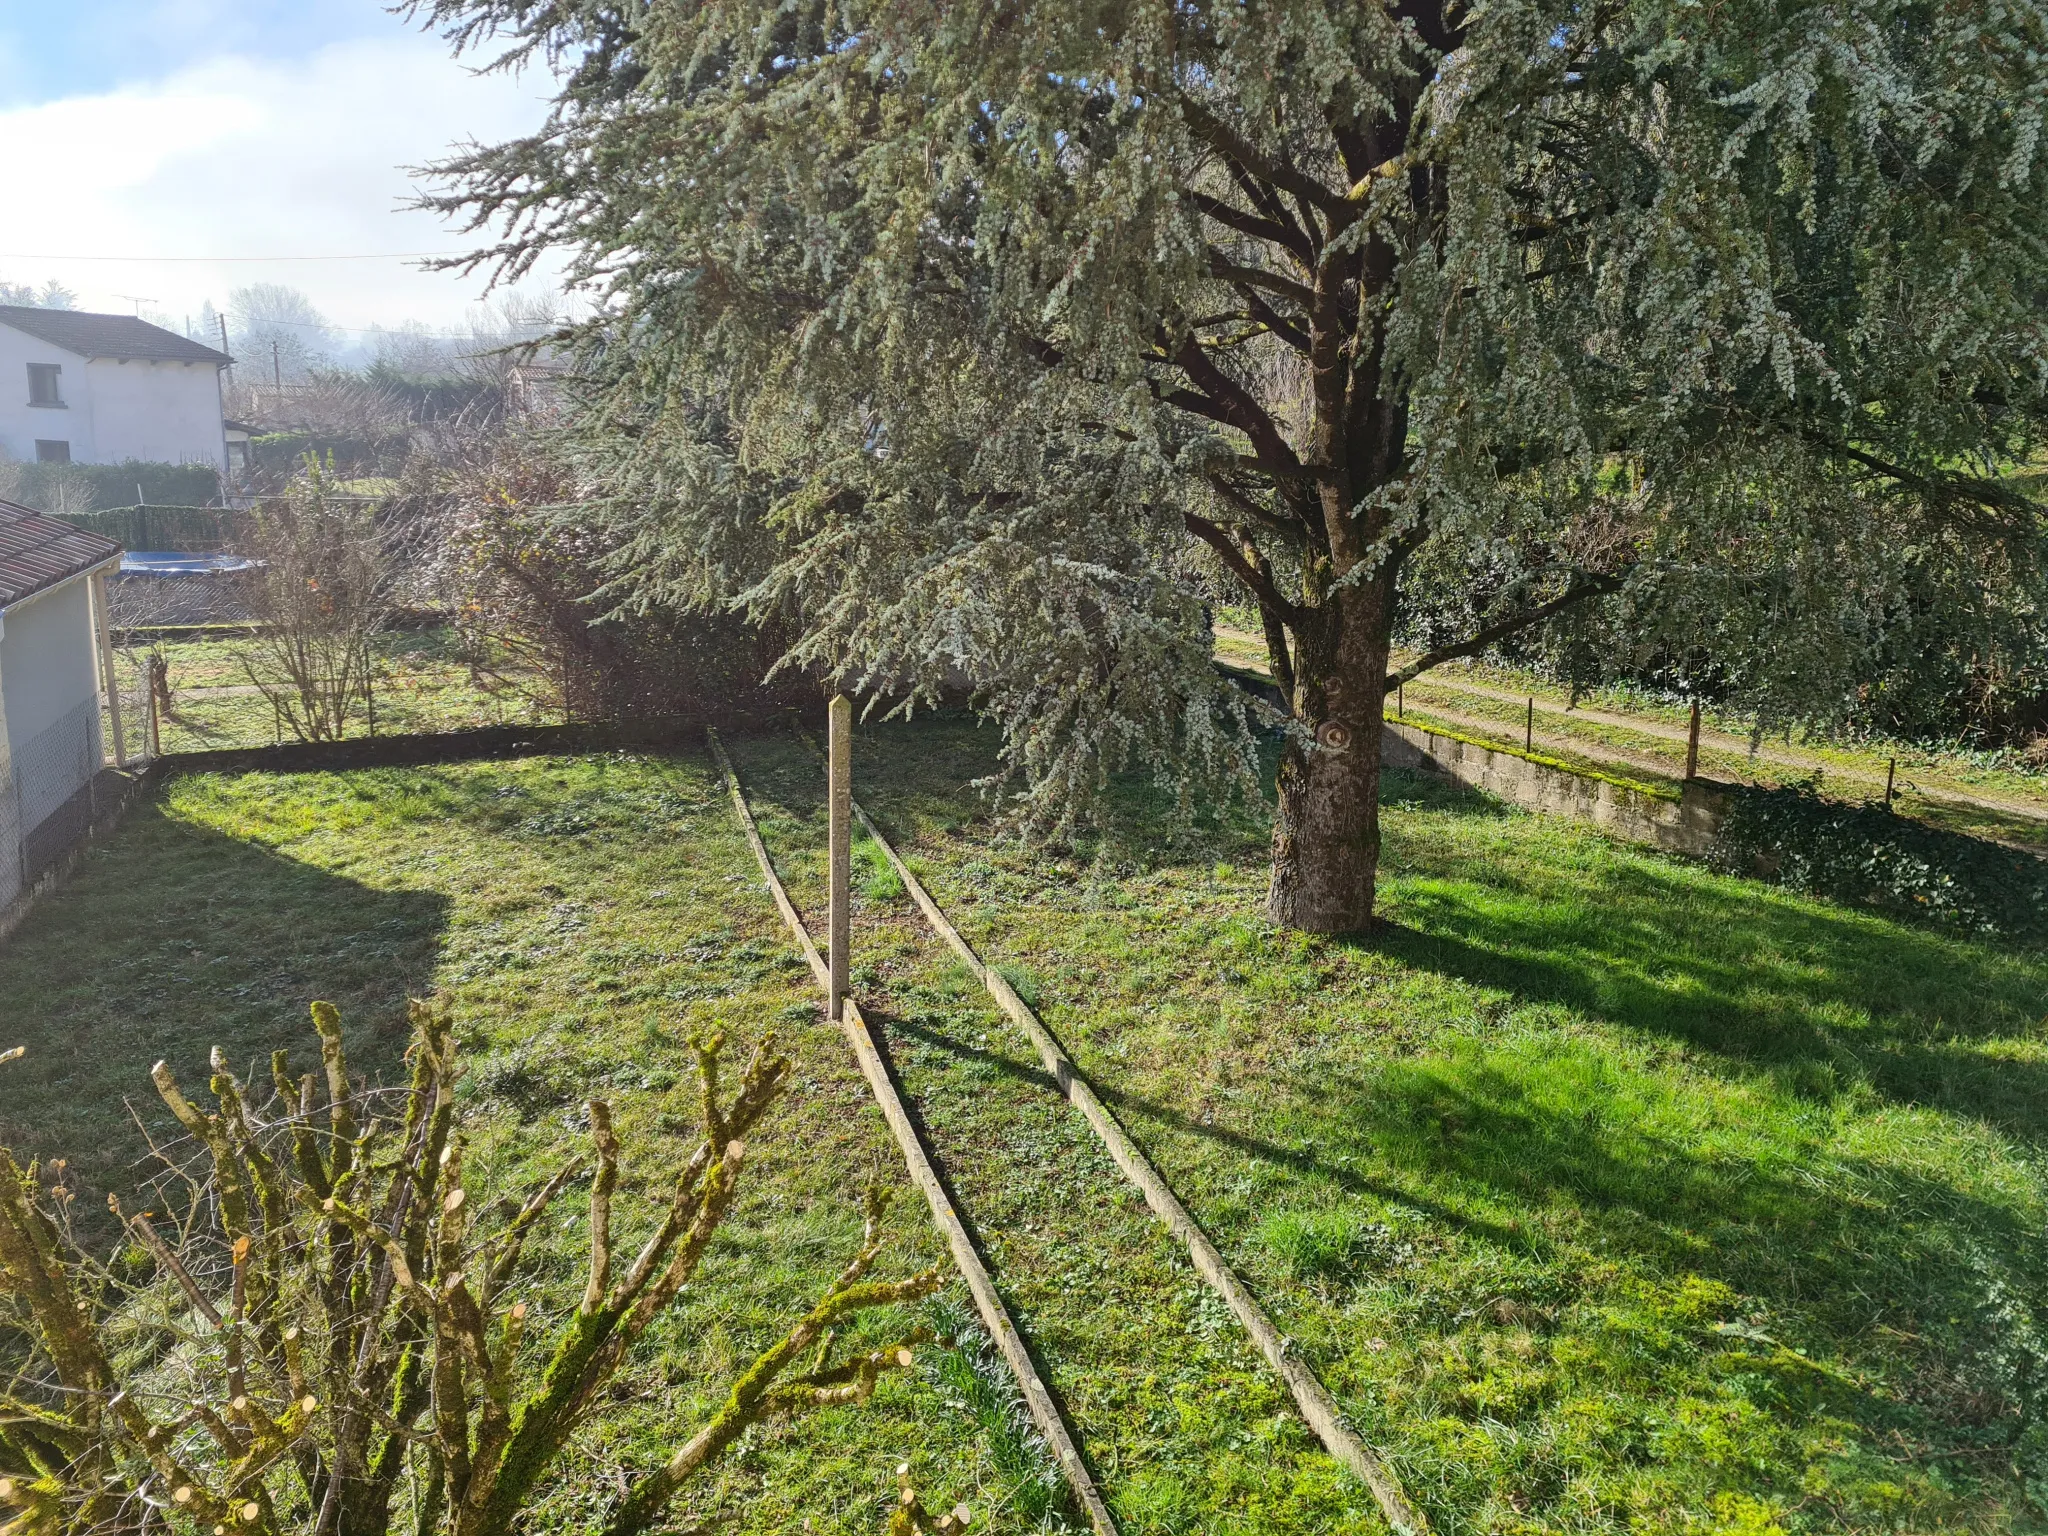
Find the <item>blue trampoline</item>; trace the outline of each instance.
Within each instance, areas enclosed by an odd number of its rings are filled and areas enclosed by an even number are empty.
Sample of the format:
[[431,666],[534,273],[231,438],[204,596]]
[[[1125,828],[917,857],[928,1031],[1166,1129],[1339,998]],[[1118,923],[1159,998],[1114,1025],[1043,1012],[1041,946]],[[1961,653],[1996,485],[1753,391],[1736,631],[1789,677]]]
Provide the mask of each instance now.
[[128,551],[123,554],[120,570],[123,575],[187,576],[239,572],[255,568],[259,562],[246,557],[229,554],[202,554],[160,551]]

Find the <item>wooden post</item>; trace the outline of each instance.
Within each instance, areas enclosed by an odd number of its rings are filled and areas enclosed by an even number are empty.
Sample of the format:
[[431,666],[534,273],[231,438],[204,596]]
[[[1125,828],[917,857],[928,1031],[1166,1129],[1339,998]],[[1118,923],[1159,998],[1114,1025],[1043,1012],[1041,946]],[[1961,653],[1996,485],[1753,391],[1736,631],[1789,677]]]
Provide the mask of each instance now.
[[1533,696],[1529,696],[1527,703],[1527,710],[1525,724],[1525,753],[1533,754]]
[[117,767],[125,768],[128,762],[119,696],[119,683],[111,639],[111,624],[105,580],[105,572],[94,571],[90,579],[90,600],[93,611],[97,642],[113,740],[113,757]]
[[1888,767],[1884,801],[1884,805],[1887,812],[1891,809],[1893,800],[1896,763],[1896,756],[1890,759]]
[[829,884],[828,1017],[842,1022],[848,985],[848,966],[850,938],[851,704],[843,694],[834,696],[828,709]]
[[1397,718],[1405,721],[1405,683],[1397,685]]
[[1684,777],[1687,782],[1697,777],[1701,720],[1701,707],[1696,697],[1691,703],[1686,764]]

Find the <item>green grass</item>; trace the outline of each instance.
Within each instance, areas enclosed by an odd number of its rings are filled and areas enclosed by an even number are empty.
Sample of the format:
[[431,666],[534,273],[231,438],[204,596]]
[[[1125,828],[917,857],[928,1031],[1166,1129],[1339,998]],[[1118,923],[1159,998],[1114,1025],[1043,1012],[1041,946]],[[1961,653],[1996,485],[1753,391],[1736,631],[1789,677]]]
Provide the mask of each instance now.
[[[377,671],[373,686],[377,735],[429,733],[503,724],[555,723],[560,715],[545,704],[541,681],[507,659],[494,669],[473,669],[462,655],[454,631],[446,629],[388,631],[374,638]],[[280,739],[278,714],[252,686],[249,662],[263,678],[271,677],[260,643],[245,636],[139,644],[123,651],[122,676],[136,678],[141,655],[160,647],[167,661],[174,713],[159,723],[161,749],[167,753],[265,745]],[[352,737],[370,734],[368,713],[359,709],[345,734]],[[131,741],[141,727],[131,722],[126,724]],[[281,739],[293,740],[288,726]]]
[[[1266,832],[1253,819],[1171,834],[1134,798],[1118,842],[1028,851],[997,839],[965,783],[987,769],[988,734],[943,720],[861,734],[856,788],[965,931],[1030,998],[1443,1532],[2022,1531],[2048,1524],[2048,1435],[2034,1400],[2047,1386],[2048,962],[1722,877],[1420,780],[1388,778],[1382,935],[1349,943],[1276,932],[1260,917]],[[641,1465],[709,1405],[709,1393],[844,1257],[864,1177],[901,1182],[900,1161],[769,906],[727,806],[702,761],[617,755],[334,774],[177,778],[0,952],[8,1032],[30,1049],[0,1080],[0,1128],[15,1147],[70,1153],[90,1184],[121,1186],[141,1148],[121,1095],[154,1127],[145,1072],[159,1054],[196,1082],[214,1040],[241,1064],[279,1041],[303,1051],[305,999],[336,997],[365,1067],[391,1071],[407,992],[443,991],[461,1026],[484,1130],[472,1164],[521,1189],[573,1144],[577,1101],[599,1091],[617,1103],[642,1193],[687,1139],[685,1028],[726,1020],[744,1037],[773,1023],[796,1053],[798,1090],[764,1134],[742,1218],[612,1423],[593,1429],[534,1530],[585,1529],[623,1464]],[[1131,1536],[1383,1530],[1295,1418],[1286,1399],[970,975],[933,941],[867,852],[856,880],[854,977],[948,1177]],[[878,1531],[896,1462],[911,1460],[934,1508],[966,1498],[983,1530],[1034,1530],[1052,1508],[1044,1458],[955,1290],[928,1317],[948,1341],[864,1414],[845,1413],[756,1436],[680,1513],[737,1532]],[[771,847],[814,926],[822,915],[822,773],[798,743],[731,742]],[[919,1201],[895,1207],[902,1267],[938,1252]],[[555,1233],[544,1283],[573,1286],[574,1230]]]
[[[29,1049],[0,1082],[0,1134],[16,1150],[68,1157],[90,1193],[134,1188],[147,1149],[129,1106],[157,1136],[171,1130],[147,1080],[160,1055],[197,1091],[212,1043],[262,1080],[269,1048],[289,1045],[299,1071],[315,1062],[306,1002],[329,997],[342,1006],[355,1066],[388,1079],[405,1040],[404,998],[439,989],[454,1007],[478,1118],[468,1159],[478,1196],[529,1189],[582,1142],[582,1099],[611,1099],[628,1153],[621,1180],[642,1219],[664,1177],[694,1145],[694,1094],[685,1031],[726,1025],[740,1048],[773,1029],[795,1059],[795,1088],[754,1139],[743,1206],[611,1418],[588,1432],[534,1529],[583,1529],[617,1486],[615,1465],[644,1466],[706,1415],[738,1366],[787,1326],[859,1244],[859,1191],[871,1177],[899,1187],[887,1273],[907,1273],[944,1253],[840,1039],[819,1026],[810,979],[763,898],[726,800],[701,762],[600,756],[339,774],[176,778],[0,951],[6,1039]],[[949,1353],[932,1349],[911,1379],[885,1378],[876,1407],[755,1433],[678,1511],[738,1531],[878,1532],[900,1461],[910,1460],[936,1508],[964,1498],[981,1510],[1010,1496],[973,1414],[950,1406],[940,1381]],[[540,1286],[550,1301],[581,1286],[577,1199],[571,1194],[542,1256]],[[879,1337],[904,1322],[881,1315],[861,1325]]]
[[[975,735],[876,731],[862,741],[861,791],[991,962],[1028,967],[1049,1021],[1371,1435],[1390,1446],[1438,1525],[1449,1530],[2036,1530],[2048,1514],[2048,1438],[2032,1400],[2048,1366],[2042,1142],[2048,1127],[2048,963],[1711,874],[1422,780],[1389,778],[1383,936],[1356,944],[1277,933],[1261,920],[1265,829],[1248,823],[1166,852],[1133,844],[1060,855],[993,846],[952,787],[983,767]],[[952,1048],[1023,1079],[1036,1063],[995,1023]]]

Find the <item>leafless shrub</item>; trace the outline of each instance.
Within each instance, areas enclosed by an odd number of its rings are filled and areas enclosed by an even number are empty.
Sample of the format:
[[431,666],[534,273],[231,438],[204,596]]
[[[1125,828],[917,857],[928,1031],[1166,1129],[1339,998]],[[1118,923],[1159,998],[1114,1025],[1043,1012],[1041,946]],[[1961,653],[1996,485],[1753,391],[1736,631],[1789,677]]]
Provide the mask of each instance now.
[[[442,601],[480,671],[508,658],[517,669],[545,681],[545,705],[572,719],[614,719],[660,715],[713,716],[736,706],[766,708],[771,699],[761,683],[781,649],[775,638],[736,615],[720,612],[673,612],[646,605],[626,611],[604,592],[616,571],[615,551],[600,521],[585,514],[604,489],[581,480],[572,458],[545,427],[495,424],[484,430],[441,432],[434,455],[417,459],[402,484],[400,502],[424,509],[438,532],[436,567]],[[800,676],[781,683],[778,700],[815,699],[816,688]]]
[[353,715],[370,707],[374,638],[390,617],[390,569],[372,508],[334,493],[326,470],[310,462],[285,495],[256,508],[251,551],[261,564],[248,589],[261,632],[243,667],[285,726],[301,741],[339,740]]

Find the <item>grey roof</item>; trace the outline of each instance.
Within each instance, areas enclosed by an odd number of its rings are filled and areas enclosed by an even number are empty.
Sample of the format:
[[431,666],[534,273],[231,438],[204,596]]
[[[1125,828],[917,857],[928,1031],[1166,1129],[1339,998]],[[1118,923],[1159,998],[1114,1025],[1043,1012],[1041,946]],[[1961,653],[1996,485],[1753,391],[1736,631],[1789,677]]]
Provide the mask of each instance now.
[[121,546],[105,536],[44,515],[31,509],[0,499],[0,609],[106,563],[121,554]]
[[136,317],[0,304],[0,323],[83,357],[213,363],[221,366],[232,362],[228,355]]

